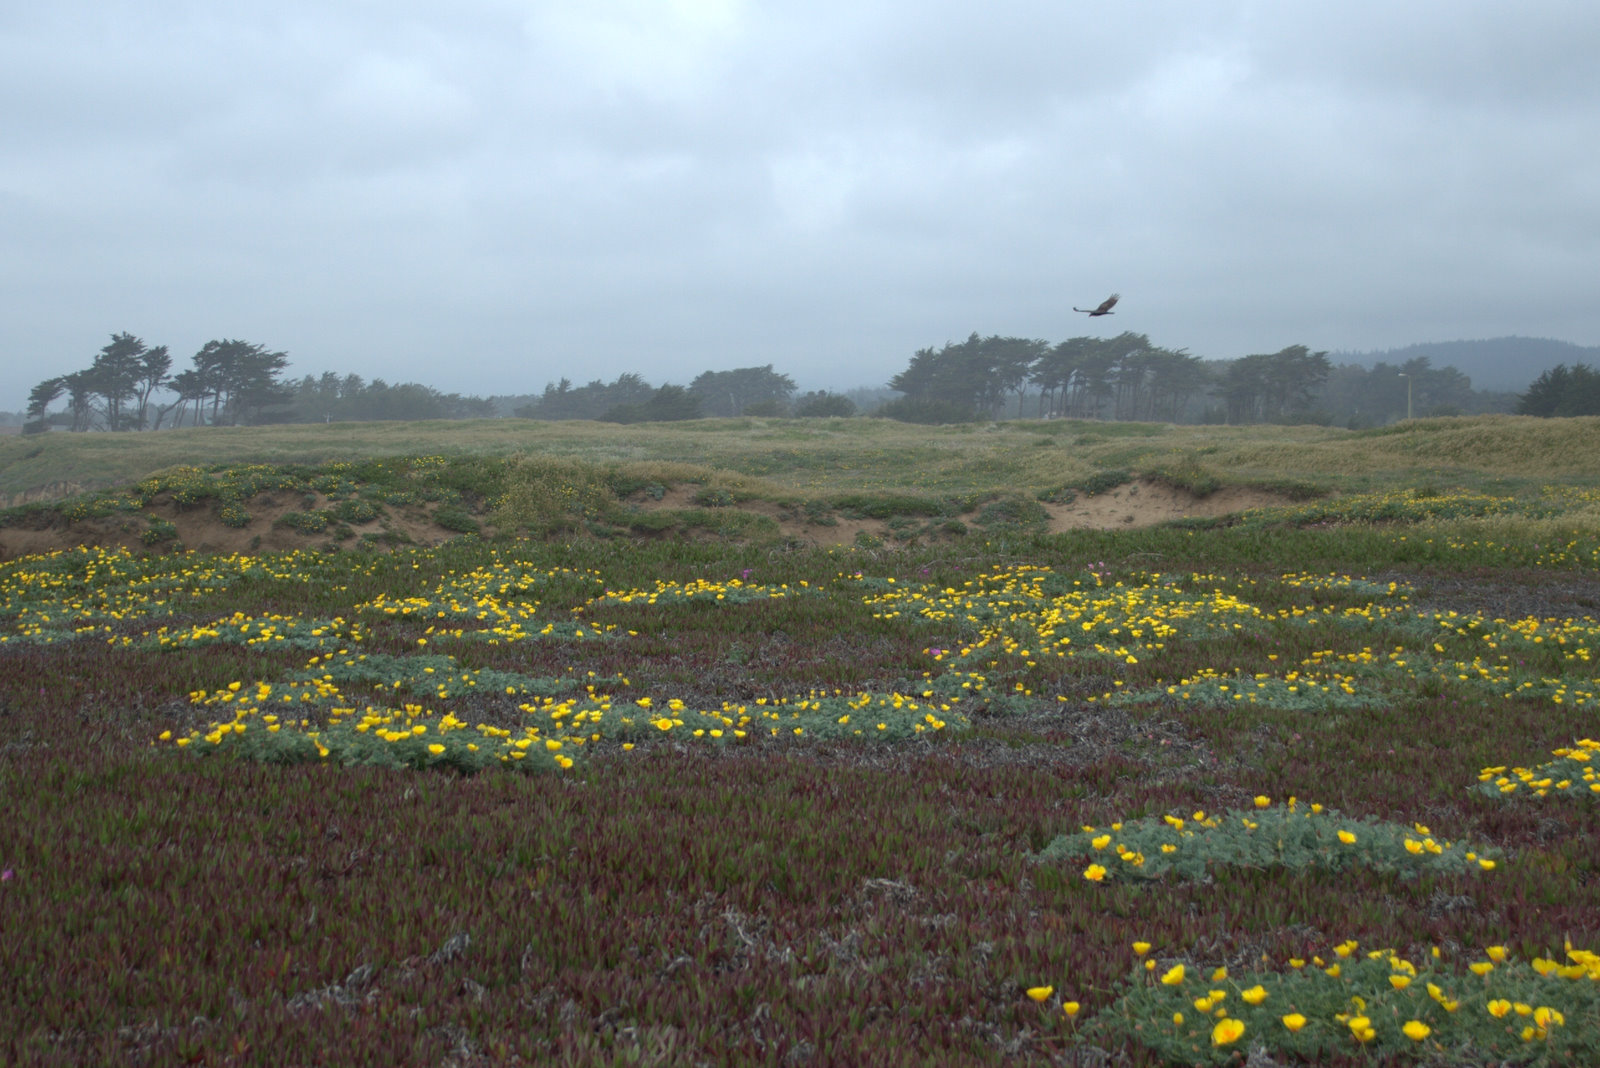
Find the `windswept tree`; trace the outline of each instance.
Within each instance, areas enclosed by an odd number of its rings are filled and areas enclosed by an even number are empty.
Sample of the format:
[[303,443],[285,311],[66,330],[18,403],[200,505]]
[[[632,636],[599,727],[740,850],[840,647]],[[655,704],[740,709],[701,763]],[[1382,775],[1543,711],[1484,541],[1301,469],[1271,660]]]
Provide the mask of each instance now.
[[1326,352],[1311,352],[1305,345],[1292,345],[1276,353],[1244,356],[1228,365],[1217,388],[1226,408],[1228,422],[1233,424],[1282,421],[1307,410],[1309,403],[1332,369]]
[[701,418],[700,397],[683,387],[669,384],[658,388],[643,404],[625,404],[614,407],[600,417],[604,422],[629,423],[661,421],[678,421]]
[[48,408],[68,390],[65,376],[59,376],[44,380],[33,387],[30,392],[24,427],[24,433],[35,433],[44,431],[47,427]]
[[994,402],[1001,402],[1005,394],[1015,394],[1017,416],[1021,417],[1035,365],[1049,349],[1049,342],[1039,339],[998,336],[984,338],[980,348],[984,367],[993,384],[991,395]]
[[1181,349],[1173,350],[1157,347],[1150,350],[1146,419],[1176,423],[1182,421],[1191,402],[1204,395],[1212,381],[1212,376],[1204,361]]
[[963,343],[947,343],[940,349],[925,348],[915,352],[907,368],[889,381],[888,387],[904,394],[906,400],[921,404],[937,403],[949,410],[965,410],[995,418],[1003,414],[1008,394],[1016,393],[1020,409],[1035,363],[1047,349],[1047,342],[1030,339],[994,336],[985,338],[974,332]]
[[150,424],[151,396],[156,390],[167,386],[172,361],[167,346],[163,345],[145,349],[138,358],[133,387],[133,399],[136,403],[133,422],[138,429],[159,429],[165,416],[174,406],[156,407],[154,426]]
[[1047,350],[1036,364],[1033,373],[1034,380],[1040,387],[1043,401],[1048,401],[1047,411],[1072,418],[1086,419],[1103,418],[1116,413],[1106,410],[1117,394],[1114,371],[1121,362],[1140,347],[1143,335],[1125,334],[1109,339],[1079,337],[1066,340]]
[[[186,416],[191,418],[193,426],[200,426],[204,413],[204,403],[210,394],[209,386],[198,369],[190,368],[179,372],[168,380],[168,388],[178,396],[174,403],[175,413],[172,426],[181,427]],[[189,411],[190,404],[194,405],[191,417]]]
[[68,398],[71,419],[70,430],[74,432],[86,432],[94,429],[96,412],[93,401],[98,394],[98,386],[90,369],[84,369],[65,376],[64,381]]
[[889,388],[903,394],[906,399],[921,401],[937,400],[960,404],[969,410],[972,406],[973,390],[963,379],[956,359],[952,357],[952,345],[948,343],[938,351],[930,347],[916,350],[906,368],[891,378],[887,384]]
[[703,414],[714,417],[729,417],[744,414],[747,408],[756,405],[781,409],[798,387],[789,375],[774,372],[772,364],[762,366],[703,372],[690,382],[688,391],[699,399]]
[[98,352],[88,372],[90,391],[103,399],[102,413],[105,429],[114,431],[128,429],[123,410],[124,403],[135,394],[140,368],[140,359],[148,347],[142,340],[128,333],[113,334],[111,341]]
[[1153,346],[1144,334],[1126,333],[1105,343],[1110,360],[1109,383],[1114,390],[1114,419],[1133,421],[1178,421],[1192,398],[1209,383],[1210,377],[1202,361],[1180,350],[1175,351]]
[[596,379],[584,386],[574,387],[571,381],[564,377],[557,383],[548,383],[536,402],[516,409],[515,416],[543,420],[600,419],[612,408],[643,405],[655,394],[656,389],[636,373],[623,373],[612,384]]
[[294,392],[279,379],[288,364],[287,353],[269,351],[264,346],[239,340],[210,340],[193,357],[194,369],[205,399],[210,401],[211,408],[208,421],[213,424],[236,425],[279,421],[272,409],[280,408],[292,399]]

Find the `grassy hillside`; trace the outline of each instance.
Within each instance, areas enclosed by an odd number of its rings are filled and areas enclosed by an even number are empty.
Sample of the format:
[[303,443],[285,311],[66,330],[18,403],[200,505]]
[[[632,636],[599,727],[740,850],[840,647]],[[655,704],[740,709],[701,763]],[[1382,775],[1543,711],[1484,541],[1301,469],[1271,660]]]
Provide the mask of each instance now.
[[852,489],[959,492],[1006,489],[1037,493],[1109,469],[1197,469],[1228,484],[1311,483],[1339,491],[1373,490],[1430,481],[1461,487],[1515,489],[1552,481],[1588,484],[1600,479],[1592,458],[1600,454],[1600,418],[1560,420],[1489,416],[1415,421],[1380,430],[1359,432],[1317,427],[1204,427],[1059,421],[924,427],[871,419],[833,420],[731,419],[626,426],[585,422],[544,423],[521,420],[311,425],[250,428],[205,428],[146,434],[57,434],[0,440],[0,501],[10,504],[132,482],[171,466],[199,463],[309,463],[402,455],[571,457],[600,465],[647,460],[696,464],[760,478],[793,493],[826,493]]

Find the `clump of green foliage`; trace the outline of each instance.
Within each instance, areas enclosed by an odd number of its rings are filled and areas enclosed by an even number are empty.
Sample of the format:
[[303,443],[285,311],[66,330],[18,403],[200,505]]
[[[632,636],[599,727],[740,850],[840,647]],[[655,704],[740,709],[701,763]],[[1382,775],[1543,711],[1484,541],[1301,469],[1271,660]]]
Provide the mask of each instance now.
[[1357,941],[1348,939],[1323,956],[1289,959],[1284,969],[1254,968],[1243,972],[1149,959],[1126,983],[1122,995],[1082,1026],[1081,1037],[1096,1044],[1138,1043],[1171,1065],[1237,1064],[1242,1050],[1256,1049],[1308,1065],[1355,1057],[1367,1062],[1571,1064],[1588,1062],[1594,1052],[1594,1035],[1586,1025],[1600,1009],[1600,957],[1569,947],[1567,963],[1546,957],[1515,961],[1505,946],[1489,946],[1482,958],[1452,967],[1435,948],[1419,965],[1387,947],[1362,952]]
[[1436,840],[1426,827],[1378,820],[1348,818],[1319,805],[1271,804],[1261,796],[1254,811],[1231,810],[1219,816],[1200,811],[1187,816],[1168,815],[1116,823],[1105,829],[1085,827],[1082,831],[1057,837],[1038,855],[1041,862],[1088,858],[1091,863],[1082,873],[1087,880],[1158,880],[1169,874],[1184,880],[1201,880],[1212,866],[1341,870],[1357,866],[1410,878],[1424,872],[1455,872],[1493,869],[1498,852],[1485,846],[1475,849]]
[[1005,497],[983,506],[973,522],[979,526],[992,530],[1004,527],[1016,527],[1031,530],[1041,530],[1049,524],[1050,515],[1036,500],[1014,495]]
[[251,514],[241,503],[230,501],[223,504],[219,510],[219,517],[225,525],[235,528],[242,528],[248,526],[252,518]]
[[334,516],[347,523],[359,524],[373,521],[383,516],[383,509],[374,502],[356,497],[352,497],[339,501],[331,510]]
[[176,527],[171,521],[155,516],[148,516],[148,526],[140,535],[140,539],[144,544],[152,546],[175,540],[178,536],[178,531]]
[[276,522],[281,525],[306,534],[315,534],[324,532],[330,523],[328,513],[316,511],[292,511],[284,514]]
[[1216,473],[1206,468],[1194,456],[1183,456],[1156,465],[1144,471],[1142,476],[1155,482],[1186,491],[1198,498],[1204,498],[1214,493],[1222,487],[1222,480]]
[[[592,466],[554,457],[524,456],[513,459],[506,466],[504,490],[492,505],[491,520],[497,530],[507,534],[525,532],[538,536],[577,531],[585,521],[605,518],[614,508],[616,499],[601,470]],[[475,520],[469,528],[449,525],[436,511],[434,520],[449,529],[478,530]]]

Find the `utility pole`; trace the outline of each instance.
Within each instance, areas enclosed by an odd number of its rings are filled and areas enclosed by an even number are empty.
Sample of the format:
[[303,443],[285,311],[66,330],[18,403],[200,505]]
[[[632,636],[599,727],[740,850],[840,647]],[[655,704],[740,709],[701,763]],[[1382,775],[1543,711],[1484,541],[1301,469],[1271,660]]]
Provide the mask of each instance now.
[[1407,421],[1413,419],[1412,396],[1412,385],[1413,377],[1406,373],[1400,371],[1399,376],[1407,379]]

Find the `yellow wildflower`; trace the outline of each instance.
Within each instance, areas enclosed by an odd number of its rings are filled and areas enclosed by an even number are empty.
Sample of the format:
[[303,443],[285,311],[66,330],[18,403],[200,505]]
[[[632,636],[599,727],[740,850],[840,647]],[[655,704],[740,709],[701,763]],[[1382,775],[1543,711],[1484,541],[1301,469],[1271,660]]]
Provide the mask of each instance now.
[[1212,1038],[1213,1044],[1219,1046],[1227,1045],[1236,1041],[1242,1036],[1246,1028],[1242,1021],[1231,1018],[1223,1018],[1213,1027]]

